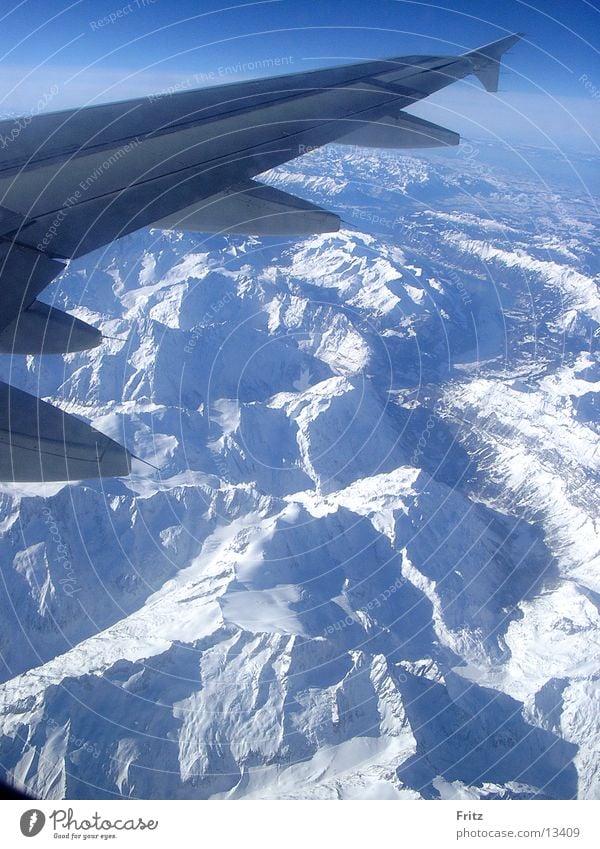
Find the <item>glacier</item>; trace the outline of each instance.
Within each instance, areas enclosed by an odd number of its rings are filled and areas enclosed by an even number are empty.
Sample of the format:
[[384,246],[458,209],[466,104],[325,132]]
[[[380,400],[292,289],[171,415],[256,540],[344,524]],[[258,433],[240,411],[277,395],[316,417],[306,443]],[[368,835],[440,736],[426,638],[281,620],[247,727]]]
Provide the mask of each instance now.
[[600,307],[593,175],[598,157],[529,148],[516,150],[482,142],[465,149],[406,156],[331,145],[265,175],[264,181],[328,207],[343,217],[340,232],[288,241],[144,230],[71,264],[45,297],[101,328],[108,338],[99,349],[61,357],[15,357],[0,363],[1,377],[84,418],[131,449],[139,459],[130,478],[70,484],[0,485],[1,626],[0,763],[4,777],[38,798],[599,799],[600,704],[599,363],[595,347]]

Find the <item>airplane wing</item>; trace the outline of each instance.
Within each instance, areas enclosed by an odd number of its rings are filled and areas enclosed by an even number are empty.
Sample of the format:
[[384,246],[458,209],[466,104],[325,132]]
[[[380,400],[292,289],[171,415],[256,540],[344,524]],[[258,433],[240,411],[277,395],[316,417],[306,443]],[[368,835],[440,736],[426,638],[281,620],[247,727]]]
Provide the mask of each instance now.
[[[460,56],[408,56],[138,99],[0,122],[0,353],[67,353],[99,345],[102,337],[96,329],[37,300],[39,294],[64,268],[67,262],[143,227],[255,234],[306,234],[338,230],[340,219],[325,209],[255,181],[257,175],[329,142],[396,149],[459,144],[458,134],[404,112],[405,108],[471,73],[477,76],[488,91],[497,91],[500,57],[522,37],[517,33]],[[131,458],[125,448],[117,460],[115,444],[66,413],[50,424],[49,412],[32,396],[0,389],[0,402],[11,412],[0,418],[0,480],[65,480],[128,473]],[[27,449],[23,448],[23,435],[34,411],[39,427],[27,430]],[[80,425],[92,431],[85,440]],[[48,426],[53,436],[44,438]]]

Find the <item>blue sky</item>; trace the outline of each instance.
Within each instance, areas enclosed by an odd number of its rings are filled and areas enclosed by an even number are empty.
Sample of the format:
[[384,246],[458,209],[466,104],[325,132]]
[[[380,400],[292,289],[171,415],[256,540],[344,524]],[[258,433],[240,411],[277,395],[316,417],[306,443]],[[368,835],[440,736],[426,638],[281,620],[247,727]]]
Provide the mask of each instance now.
[[[600,27],[599,9],[585,0],[462,2],[398,0],[283,0],[243,3],[221,0],[74,0],[4,0],[0,13],[3,52],[0,56],[0,111],[6,113],[39,111],[126,98],[176,87],[191,87],[274,73],[290,72],[365,59],[416,53],[458,53],[517,30],[526,32],[525,41],[508,55],[499,99],[481,93],[473,79],[460,84],[420,106],[418,112],[469,135],[506,134],[509,125],[517,139],[539,144],[559,133],[562,143],[590,149],[590,138],[597,132],[600,107],[600,59],[592,42]],[[277,61],[281,70],[274,69],[269,60]]]

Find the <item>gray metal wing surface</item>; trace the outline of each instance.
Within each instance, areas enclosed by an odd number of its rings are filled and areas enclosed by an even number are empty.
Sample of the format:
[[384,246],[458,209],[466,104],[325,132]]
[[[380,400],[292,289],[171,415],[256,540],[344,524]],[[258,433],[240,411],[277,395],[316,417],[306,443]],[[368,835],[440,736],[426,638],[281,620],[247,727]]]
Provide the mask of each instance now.
[[[18,354],[66,353],[99,345],[99,331],[39,301],[38,296],[63,270],[67,262],[145,226],[217,232],[288,235],[335,231],[341,222],[333,213],[256,181],[256,175],[330,142],[399,149],[458,144],[458,134],[404,112],[405,108],[460,79],[474,73],[490,92],[497,89],[500,58],[521,36],[514,34],[460,56],[407,56],[45,114],[26,119],[0,122],[0,352]],[[0,390],[0,480],[61,480],[128,474],[131,454],[87,425],[64,413],[54,417],[38,399],[2,384]]]

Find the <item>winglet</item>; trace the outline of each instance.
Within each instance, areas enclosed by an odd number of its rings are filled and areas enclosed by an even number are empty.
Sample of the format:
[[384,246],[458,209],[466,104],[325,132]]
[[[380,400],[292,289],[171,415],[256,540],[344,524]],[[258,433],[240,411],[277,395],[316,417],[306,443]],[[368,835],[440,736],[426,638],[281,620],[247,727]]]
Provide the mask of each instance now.
[[472,71],[479,79],[488,92],[498,92],[500,61],[504,53],[523,37],[524,33],[516,33],[462,55],[464,59],[468,59],[472,66]]

